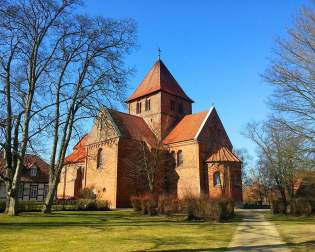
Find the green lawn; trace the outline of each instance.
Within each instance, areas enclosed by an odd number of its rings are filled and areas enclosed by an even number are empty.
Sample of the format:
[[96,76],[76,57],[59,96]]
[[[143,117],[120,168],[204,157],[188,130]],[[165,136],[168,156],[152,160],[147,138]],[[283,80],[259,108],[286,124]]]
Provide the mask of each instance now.
[[237,225],[238,221],[227,223],[187,222],[181,216],[173,217],[156,217],[141,216],[131,210],[117,210],[108,212],[56,212],[48,216],[43,215],[39,213],[26,213],[16,217],[9,217],[0,213],[0,251],[37,251],[108,251],[158,251],[162,250],[173,251],[219,251],[224,250],[230,241]]
[[297,251],[315,251],[315,216],[311,217],[298,217],[283,215],[274,215],[274,216],[270,213],[266,214],[267,219],[273,223],[276,227],[280,234],[283,240],[285,241],[292,252]]

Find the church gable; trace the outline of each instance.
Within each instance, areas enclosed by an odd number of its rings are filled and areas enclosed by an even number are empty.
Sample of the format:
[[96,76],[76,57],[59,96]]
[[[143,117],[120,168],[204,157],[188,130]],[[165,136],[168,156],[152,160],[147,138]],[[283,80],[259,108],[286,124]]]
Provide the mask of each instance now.
[[215,108],[213,106],[209,112],[205,120],[201,126],[195,138],[198,142],[207,143],[207,144],[212,151],[216,151],[215,150],[224,146],[228,148],[228,149],[232,149],[233,147],[228,136],[220,119]]
[[94,124],[89,134],[88,144],[92,144],[108,140],[119,137],[121,136],[121,132],[120,132],[111,115],[109,112],[109,110],[104,108],[100,112],[94,123]]

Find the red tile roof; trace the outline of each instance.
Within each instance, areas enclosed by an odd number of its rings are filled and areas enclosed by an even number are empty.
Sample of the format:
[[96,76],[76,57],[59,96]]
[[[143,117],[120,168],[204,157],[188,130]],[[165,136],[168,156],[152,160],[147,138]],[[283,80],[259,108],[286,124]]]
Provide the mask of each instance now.
[[134,92],[126,101],[129,102],[136,99],[153,93],[159,91],[163,91],[174,95],[183,98],[188,101],[193,102],[185,93],[167,68],[161,60],[158,60],[154,65]]
[[65,158],[65,164],[78,163],[84,162],[84,161],[86,157],[86,147],[88,139],[88,134],[85,134],[80,140],[74,147],[73,150],[73,152]]
[[157,142],[156,138],[154,134],[146,123],[143,118],[136,116],[109,109],[108,110],[115,124],[118,128],[123,137],[147,142],[150,146],[155,146]]
[[222,147],[220,148],[209,156],[206,162],[241,162],[241,160],[231,151],[227,148],[226,147]]
[[[48,163],[41,159],[39,156],[31,154],[26,154],[24,160],[24,168],[21,175],[21,181],[23,182],[44,183],[48,183],[49,177],[49,167]],[[29,170],[35,165],[38,169],[38,171],[37,176],[31,176]],[[1,152],[0,159],[0,172],[4,172],[4,159],[2,154]]]
[[163,141],[164,144],[168,144],[185,141],[194,139],[199,130],[203,123],[209,111],[203,111],[205,112],[201,112],[184,116],[182,119],[168,135]]

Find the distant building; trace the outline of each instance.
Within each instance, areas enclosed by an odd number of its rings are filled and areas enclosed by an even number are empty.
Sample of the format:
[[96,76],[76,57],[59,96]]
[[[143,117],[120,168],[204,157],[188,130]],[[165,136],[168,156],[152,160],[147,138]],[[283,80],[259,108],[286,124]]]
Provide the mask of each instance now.
[[128,114],[109,109],[102,110],[91,131],[75,146],[72,154],[66,158],[57,192],[57,196],[61,198],[77,197],[81,188],[93,188],[98,198],[111,201],[112,207],[125,207],[130,205],[130,199],[132,195],[144,193],[146,180],[144,176],[140,178],[136,176],[138,169],[137,161],[141,160],[141,143],[145,143],[148,149],[159,148],[168,154],[171,159],[162,166],[158,172],[157,194],[174,194],[181,198],[188,194],[192,194],[197,196],[204,195],[214,198],[219,198],[223,194],[239,203],[242,201],[241,160],[233,153],[233,147],[214,107],[206,111],[196,113],[192,113],[192,100],[186,94],[161,60],[159,59],[154,65],[134,92],[127,100]]
[[[29,200],[38,201],[43,201],[46,195],[48,190],[49,172],[49,165],[43,160],[39,157],[35,155],[27,154],[24,160],[24,166],[22,172],[21,178],[21,182],[19,187],[18,194],[19,199],[25,201]],[[0,200],[6,200],[6,192],[5,187],[5,183],[0,181]],[[4,170],[3,160],[1,160],[0,165],[0,170]]]

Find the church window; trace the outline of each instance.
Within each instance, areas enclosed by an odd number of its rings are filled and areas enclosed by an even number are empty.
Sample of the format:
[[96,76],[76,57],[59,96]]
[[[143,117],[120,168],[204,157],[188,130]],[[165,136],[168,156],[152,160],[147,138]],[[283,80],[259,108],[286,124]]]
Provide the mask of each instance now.
[[181,103],[179,103],[178,106],[178,112],[181,114],[183,114],[184,110],[183,108],[183,104]]
[[171,106],[171,111],[175,111],[175,103],[172,99],[170,102]]
[[221,185],[221,177],[220,172],[215,172],[213,176],[213,180],[214,186],[218,186]]
[[141,113],[141,101],[137,101],[136,108],[136,113],[139,114]]
[[150,111],[150,99],[146,99],[145,102],[145,111]]
[[176,155],[175,151],[172,151],[171,153],[172,161],[172,165],[173,163],[176,167]]
[[177,153],[177,166],[179,166],[183,164],[183,154],[182,150],[179,150]]
[[97,168],[100,169],[101,169],[104,163],[104,154],[102,148],[100,148],[97,153]]

